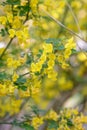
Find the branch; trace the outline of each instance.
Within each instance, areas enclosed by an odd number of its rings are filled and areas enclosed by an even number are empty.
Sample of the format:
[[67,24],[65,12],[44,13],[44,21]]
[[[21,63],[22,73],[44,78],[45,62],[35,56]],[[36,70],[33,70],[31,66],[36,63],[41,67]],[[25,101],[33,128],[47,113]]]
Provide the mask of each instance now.
[[[0,56],[0,58],[1,60],[3,56],[10,45],[12,41],[15,37],[13,39],[12,37],[4,50]],[[29,15],[29,1],[31,0],[28,0],[28,10],[25,21],[24,20],[24,24],[28,19]],[[12,13],[13,11],[13,5],[12,7]]]
[[67,6],[70,10],[72,15],[77,26],[78,30],[81,34],[82,37],[82,34],[79,24],[78,20],[75,14],[74,13],[72,8],[67,0],[66,1]]
[[30,72],[27,72],[21,75],[20,76],[22,77],[30,74]]
[[13,125],[13,123],[11,122],[0,122],[0,124],[9,125]]
[[74,35],[79,38],[85,42],[87,42],[87,41],[86,41],[76,33],[67,27],[62,23],[58,20],[56,19],[47,12],[46,11],[42,9],[42,10],[48,17],[49,15],[49,19],[50,18],[55,22],[66,30],[70,33]]
[[[77,92],[81,91],[82,87],[83,86],[78,86],[76,87],[71,90],[66,92],[62,92],[60,96],[59,97],[59,93],[58,96],[53,99],[48,105],[46,111],[45,115],[50,109],[53,109],[56,113],[60,113],[59,112],[61,108],[62,106],[63,108],[63,103],[64,105],[65,101],[67,101],[67,99],[68,99],[74,94]],[[47,128],[48,122],[46,121],[45,120],[44,124],[42,124],[39,129],[40,130],[46,130]]]
[[25,19],[24,23],[28,20],[29,16],[29,6],[30,0],[28,0],[28,10],[26,15],[26,19]]
[[11,38],[9,42],[4,50],[0,56],[0,58],[1,60],[3,56],[8,48],[12,42],[12,40],[15,38]]
[[[69,9],[66,5],[64,11],[61,21],[61,23],[63,23],[64,25],[66,18],[67,14],[68,14]],[[60,26],[58,33],[58,37],[59,37],[62,31],[62,27]]]
[[85,98],[84,99],[79,105],[80,109],[80,112],[85,112],[85,110],[87,106],[87,97]]

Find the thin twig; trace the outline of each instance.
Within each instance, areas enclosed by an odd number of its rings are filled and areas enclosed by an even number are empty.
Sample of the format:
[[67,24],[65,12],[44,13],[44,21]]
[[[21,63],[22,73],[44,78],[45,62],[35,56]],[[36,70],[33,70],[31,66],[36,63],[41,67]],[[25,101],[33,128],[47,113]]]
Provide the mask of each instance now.
[[[67,6],[67,8],[68,6],[74,19],[76,23],[78,30],[80,33],[82,37],[83,37],[79,24],[78,20],[73,11],[71,6],[70,5],[67,0],[66,0]],[[77,45],[80,50],[81,52],[82,50],[78,43],[77,44]],[[84,51],[83,53],[87,56],[87,55]]]
[[85,42],[87,42],[87,41],[86,41],[76,33],[67,27],[62,23],[58,20],[56,19],[52,16],[46,11],[42,9],[42,10],[48,17],[49,15],[49,19],[50,18],[59,25],[65,29],[72,34],[79,38]]
[[8,48],[12,42],[13,38],[11,38],[6,47],[0,56],[0,58],[1,60],[3,56]]
[[[60,111],[60,108],[62,108],[64,104],[67,100],[68,99],[76,93],[81,91],[82,90],[82,86],[80,86],[78,85],[77,87],[73,88],[73,89],[66,92],[62,92],[59,97],[59,93],[53,100],[54,101],[51,101],[48,105],[46,109],[46,113],[45,114],[50,110],[53,109],[58,115]],[[40,126],[39,130],[46,130],[47,128],[48,123],[46,120],[43,124],[43,125]]]
[[[16,37],[13,37],[13,39],[12,37],[4,50],[0,56],[0,58],[1,60],[3,56],[8,48],[12,42],[12,40]],[[26,20],[25,18],[24,25],[25,23],[28,19],[29,15],[29,4],[30,0],[28,0],[28,10],[26,16]],[[12,13],[13,11],[13,5],[12,7]]]
[[[65,22],[69,9],[66,5],[64,11],[61,21],[61,23],[65,24]],[[63,30],[61,26],[60,27],[58,31],[58,37],[59,37],[62,31]]]
[[0,124],[9,125],[13,125],[13,123],[11,122],[0,122]]
[[28,11],[27,12],[25,21],[23,22],[25,25],[26,20],[27,21],[29,17],[29,6],[30,0],[28,0]]
[[67,7],[69,8],[74,19],[77,26],[79,33],[80,31],[81,37],[82,35],[82,34],[79,24],[78,20],[75,14],[74,13],[72,8],[67,0],[66,1]]
[[30,74],[30,72],[27,72],[21,75],[20,76],[22,77]]

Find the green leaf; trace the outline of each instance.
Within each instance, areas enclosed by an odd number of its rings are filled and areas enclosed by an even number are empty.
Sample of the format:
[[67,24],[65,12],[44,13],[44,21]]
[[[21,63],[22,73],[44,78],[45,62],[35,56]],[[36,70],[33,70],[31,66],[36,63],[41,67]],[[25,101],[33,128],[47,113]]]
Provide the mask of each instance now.
[[48,123],[48,129],[50,130],[54,128],[57,129],[58,127],[58,123],[57,122],[53,120],[49,120]]
[[6,4],[13,5],[20,5],[20,0],[7,0],[6,3]]
[[5,65],[2,59],[0,59],[0,67],[6,66]]
[[72,54],[77,54],[78,52],[74,49],[70,50],[72,51]]
[[36,106],[34,105],[30,107],[32,108],[32,110],[36,115],[43,114],[47,111],[46,110],[40,109]]
[[35,72],[35,75],[38,76],[40,75],[40,72]]
[[42,66],[42,68],[47,68],[48,67],[47,63],[44,63]]
[[70,126],[74,126],[74,125],[71,119],[67,119],[67,125]]
[[37,55],[38,58],[40,58],[43,52],[44,51],[40,49]]
[[64,45],[61,45],[57,47],[57,50],[64,50],[65,49]]
[[4,72],[0,72],[0,80],[3,80],[8,78],[9,76]]
[[22,123],[21,128],[24,128],[26,130],[35,130],[31,125],[27,124],[23,124]]
[[59,44],[61,40],[62,39],[51,38],[49,38],[44,41],[47,43],[51,43],[55,45],[55,44]]
[[17,81],[13,83],[18,86],[18,89],[23,89],[21,90],[25,91],[27,90],[27,86],[24,85],[26,81],[26,79],[24,77],[20,76],[17,80]]
[[0,33],[3,38],[6,34],[5,30],[3,29],[1,29]]
[[40,113],[39,112],[39,110],[37,106],[33,105],[32,107],[31,105],[32,111],[36,114]]
[[30,7],[26,4],[25,6],[20,6],[16,7],[19,9],[19,15],[21,16],[25,16],[28,11],[30,11]]
[[16,83],[19,84],[24,84],[26,81],[27,80],[23,77],[21,76],[17,79]]
[[27,89],[27,87],[23,85],[18,85],[18,89],[23,89],[21,90],[26,91]]
[[54,51],[62,50],[66,49],[65,48],[62,42],[63,39],[50,38],[48,39],[46,39],[45,42],[48,43],[52,43],[53,45]]
[[18,126],[25,129],[26,130],[35,130],[32,126],[24,122],[20,122],[17,120],[15,120],[11,123],[15,126]]
[[33,62],[33,58],[32,54],[29,55],[28,53],[27,58],[26,64],[30,64],[29,65]]

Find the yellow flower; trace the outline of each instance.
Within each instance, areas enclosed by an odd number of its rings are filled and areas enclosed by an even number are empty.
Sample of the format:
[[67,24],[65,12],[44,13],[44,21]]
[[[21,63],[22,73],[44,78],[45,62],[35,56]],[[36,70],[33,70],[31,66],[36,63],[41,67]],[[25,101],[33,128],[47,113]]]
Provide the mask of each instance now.
[[0,84],[0,95],[6,95],[7,93],[7,89],[6,85],[2,84]]
[[69,68],[69,64],[68,64],[64,62],[66,61],[62,62],[62,68],[64,69],[68,69]]
[[11,84],[10,86],[9,84],[8,90],[8,94],[12,94],[10,95],[14,94],[14,93],[16,86],[14,86]]
[[28,28],[24,28],[23,31],[24,36],[27,38],[29,35]]
[[25,42],[26,42],[26,41],[29,37],[29,33],[27,28],[22,29],[24,30],[20,30],[16,31],[16,36],[18,37],[19,41],[23,42],[21,43]]
[[17,16],[15,18],[14,16],[14,20],[12,24],[12,28],[17,29],[21,27],[22,26],[20,18]]
[[36,72],[36,66],[33,62],[31,65],[31,70],[32,72]]
[[7,13],[7,19],[9,23],[12,23],[13,21],[13,15],[11,13]]
[[40,72],[42,67],[42,63],[41,62],[37,62],[39,63],[36,63],[36,71]]
[[37,80],[34,80],[32,85],[31,88],[31,92],[32,96],[33,96],[39,93],[40,92],[41,82],[42,81],[35,79]]
[[1,24],[5,25],[7,21],[7,18],[5,16],[1,16],[0,19]]
[[16,60],[11,57],[10,57],[8,58],[7,59],[7,65],[8,67],[12,67],[15,68],[15,69],[21,65],[20,60]]
[[65,49],[64,54],[64,58],[67,59],[68,59],[71,54],[71,50],[69,49]]
[[34,117],[32,120],[32,124],[36,130],[37,128],[38,130],[38,128],[42,123],[43,125],[43,118],[41,117]]
[[48,44],[44,43],[43,48],[44,48],[44,52],[47,53],[52,53],[53,49],[53,48],[52,44]]
[[57,57],[58,61],[59,62],[63,62],[64,60],[64,56],[62,55],[58,55],[58,59]]
[[75,49],[76,47],[76,45],[72,36],[70,39],[68,39],[67,43],[65,45],[65,49]]
[[68,80],[63,76],[59,78],[61,79],[58,80],[58,84],[60,88],[60,90],[65,90],[63,91],[69,90],[73,88],[73,82],[70,80]]
[[14,73],[12,77],[13,82],[15,82],[18,78],[19,77],[17,73]]
[[87,58],[86,54],[85,54],[82,52],[80,52],[77,57],[79,61],[83,61],[82,62],[87,60]]
[[55,120],[56,122],[58,118],[58,117],[57,113],[55,111],[51,110],[46,116],[46,118]]
[[20,100],[12,100],[11,103],[11,107],[12,109],[10,113],[13,114],[18,113],[20,111],[20,107],[22,102],[22,100],[18,99]]
[[16,31],[16,35],[18,38],[19,39],[23,39],[23,34],[22,36],[23,32],[20,30],[18,31]]
[[20,60],[14,60],[13,64],[13,68],[15,68],[15,69],[21,65]]
[[77,109],[73,109],[71,110],[74,115],[78,115],[79,113]]
[[30,6],[32,10],[33,13],[36,13],[37,12],[37,8],[38,0],[31,0],[30,2]]
[[50,60],[55,60],[56,58],[55,54],[54,53],[50,53],[49,52],[48,57]]
[[57,72],[56,72],[53,70],[49,70],[49,67],[48,69],[48,78],[52,79],[53,81],[57,80]]
[[25,98],[26,97],[30,97],[30,93],[29,86],[26,91],[20,90],[19,91],[19,97]]
[[27,2],[27,0],[21,0],[21,6],[25,6]]
[[14,58],[11,57],[7,58],[7,66],[10,67],[11,67],[13,63],[13,59]]
[[32,87],[31,89],[32,93],[31,91],[31,96],[33,96],[36,95],[34,96],[38,95],[39,91],[40,93],[40,88],[36,87],[38,88],[35,87]]
[[48,63],[48,68],[53,68],[55,63],[55,61],[53,60],[49,60]]
[[81,8],[81,2],[79,1],[72,1],[72,4],[71,4],[73,8],[78,8],[76,9]]
[[40,62],[42,62],[42,65],[46,60],[46,55],[47,54],[43,53],[40,58]]
[[81,115],[81,119],[82,123],[87,123],[87,116],[85,116]]
[[9,37],[12,38],[15,36],[15,30],[13,29],[9,29],[8,33],[9,31]]
[[36,63],[32,63],[31,66],[31,71],[34,72],[40,72],[41,71],[43,62],[41,61],[40,61]]
[[66,2],[64,1],[59,1],[59,7],[63,8],[65,6]]

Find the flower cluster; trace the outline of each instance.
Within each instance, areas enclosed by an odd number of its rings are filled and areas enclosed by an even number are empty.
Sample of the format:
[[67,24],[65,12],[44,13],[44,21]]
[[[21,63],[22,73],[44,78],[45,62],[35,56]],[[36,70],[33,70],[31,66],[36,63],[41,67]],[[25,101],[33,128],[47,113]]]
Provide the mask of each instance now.
[[[47,130],[84,130],[83,124],[87,122],[87,116],[84,116],[81,112],[79,113],[77,109],[65,109],[60,111],[61,108],[63,108],[65,102],[72,97],[74,100],[74,93],[80,101],[75,105],[80,107],[80,105],[86,109],[87,91],[87,56],[86,58],[87,53],[82,51],[81,49],[78,51],[76,50],[77,46],[75,40],[77,40],[71,33],[80,39],[86,41],[75,32],[82,29],[84,36],[86,32],[86,27],[87,23],[85,22],[87,18],[87,2],[84,0],[77,1],[69,0],[60,0],[62,1],[48,0],[6,0],[5,2],[1,2],[0,9],[0,117],[4,122],[4,118],[11,117],[16,117],[15,115],[21,112],[21,109],[23,109],[24,117],[22,122],[11,121],[11,125],[16,125],[25,129],[37,130],[43,125],[47,122]],[[76,18],[77,15],[80,23],[77,25],[78,20]],[[57,26],[60,22],[62,26]],[[65,31],[72,32],[70,33],[65,33]],[[63,27],[67,30],[64,31],[62,27]],[[73,15],[75,11],[76,16]],[[2,123],[0,119],[0,125]],[[75,23],[76,21],[77,29]],[[45,109],[46,111],[42,110]]]
[[64,109],[63,111],[62,109],[58,115],[55,111],[51,110],[44,116],[42,118],[41,116],[39,117],[36,116],[32,118],[32,120],[31,124],[34,128],[35,130],[39,130],[38,129],[44,122],[44,121],[46,122],[47,120],[48,124],[47,130],[51,130],[49,129],[54,130],[84,130],[83,125],[83,124],[87,123],[87,116],[85,116],[81,114],[80,115],[77,109]]

